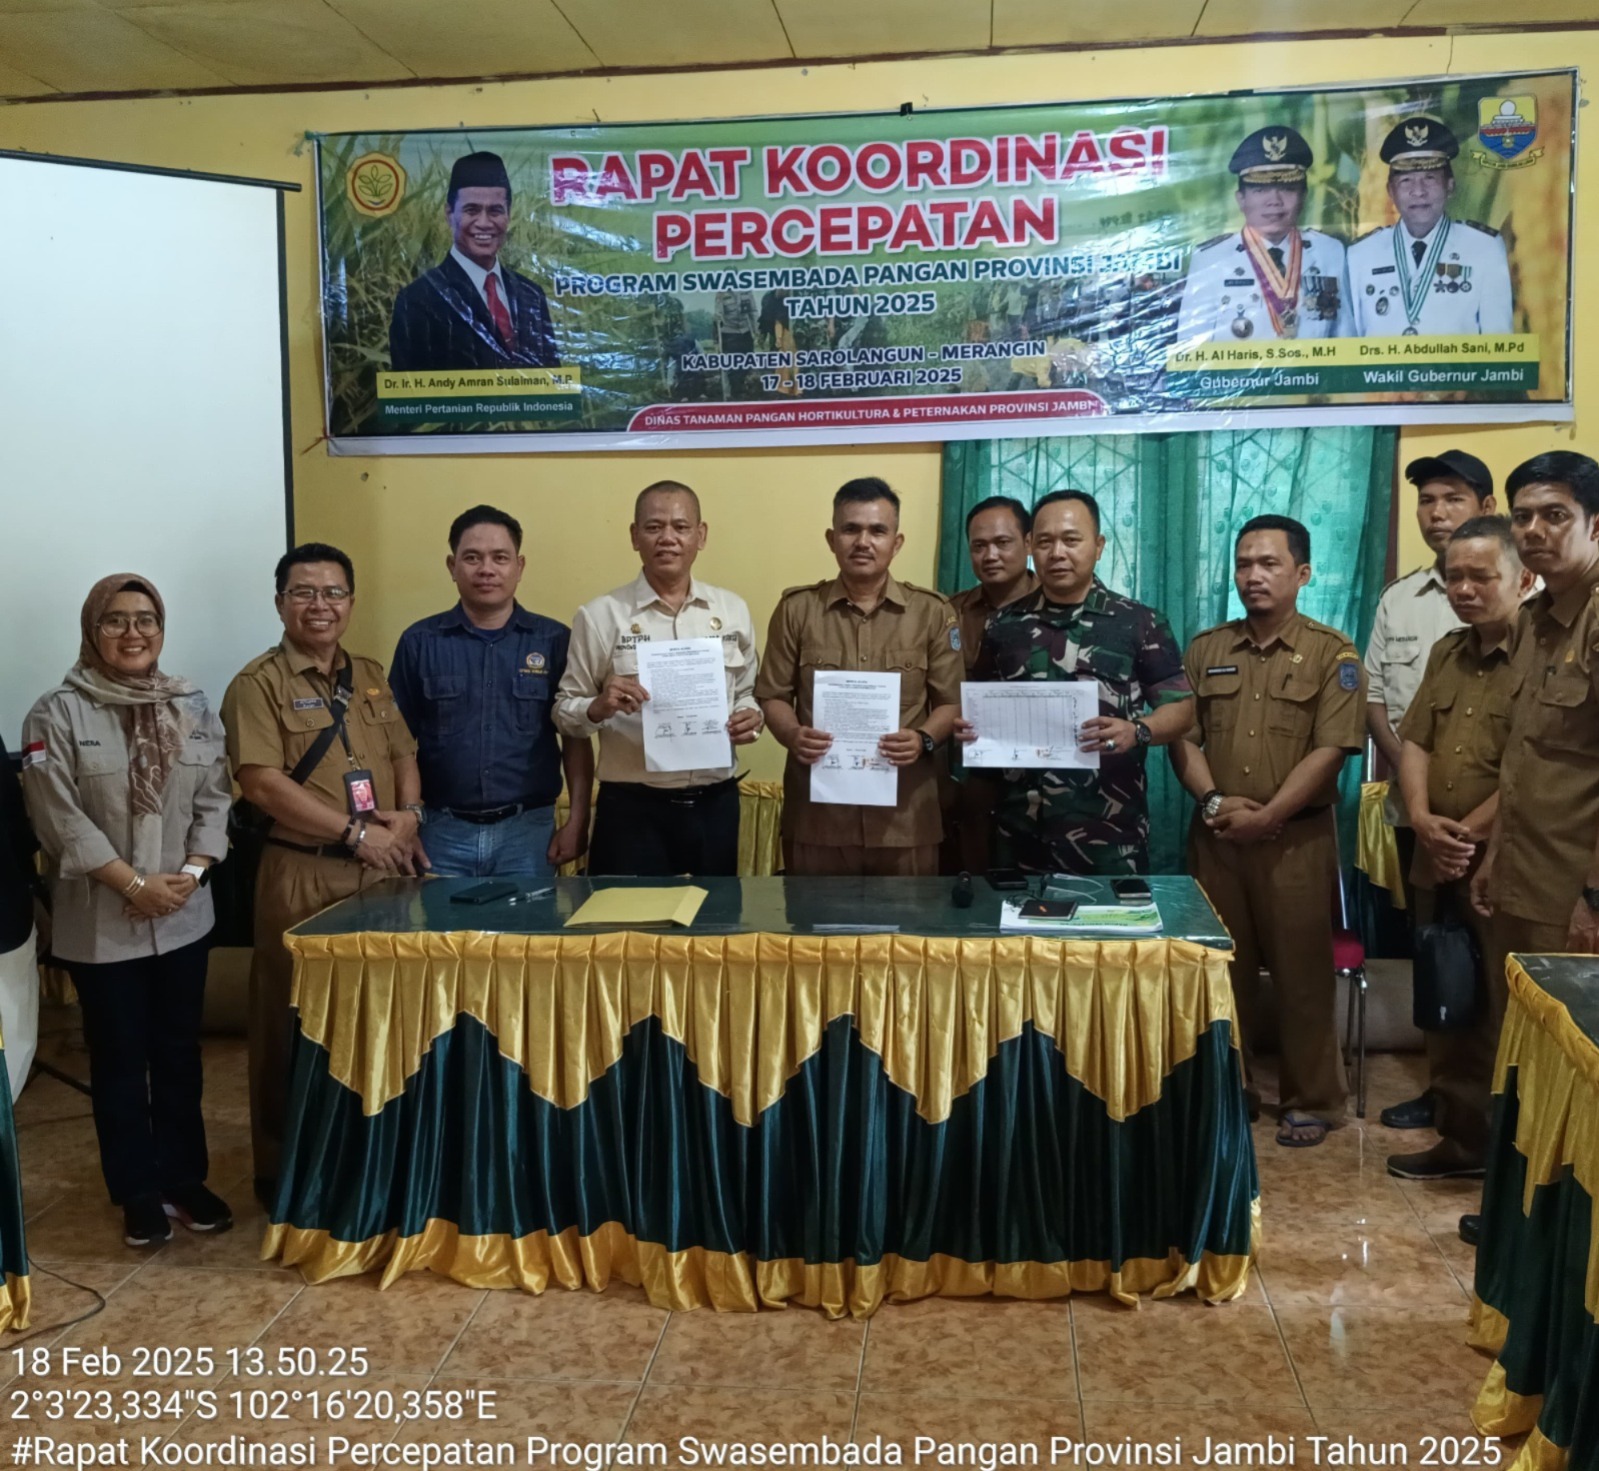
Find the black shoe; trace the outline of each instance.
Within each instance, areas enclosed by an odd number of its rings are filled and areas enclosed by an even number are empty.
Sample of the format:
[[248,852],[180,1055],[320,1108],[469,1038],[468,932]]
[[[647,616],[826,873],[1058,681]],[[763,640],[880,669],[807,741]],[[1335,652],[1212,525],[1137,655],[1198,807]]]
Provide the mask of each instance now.
[[1467,1214],[1461,1216],[1458,1227],[1459,1235],[1462,1241],[1474,1248],[1478,1246],[1482,1219],[1480,1214]]
[[277,1189],[277,1180],[269,1177],[255,1176],[253,1184],[254,1195],[263,1208],[270,1212],[272,1208]]
[[1424,1180],[1455,1178],[1479,1178],[1485,1175],[1485,1164],[1481,1158],[1472,1156],[1456,1143],[1447,1139],[1424,1151],[1387,1157],[1387,1169],[1389,1174],[1405,1179]]
[[1432,1096],[1427,1092],[1418,1097],[1383,1109],[1380,1114],[1380,1122],[1385,1127],[1398,1130],[1409,1130],[1433,1127],[1435,1114]]
[[164,1207],[164,1214],[178,1220],[192,1232],[214,1232],[225,1231],[233,1225],[233,1217],[227,1204],[202,1184],[191,1184],[167,1192]]
[[152,1194],[135,1197],[124,1204],[125,1244],[137,1247],[166,1243],[170,1238],[171,1232],[160,1196]]

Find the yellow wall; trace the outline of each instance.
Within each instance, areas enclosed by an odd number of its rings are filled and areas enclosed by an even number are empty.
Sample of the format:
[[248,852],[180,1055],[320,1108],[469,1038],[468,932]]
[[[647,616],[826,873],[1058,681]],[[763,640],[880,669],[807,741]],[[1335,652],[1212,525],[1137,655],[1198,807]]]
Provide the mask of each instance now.
[[[345,546],[359,564],[362,591],[351,641],[384,658],[404,625],[448,601],[441,561],[447,522],[463,506],[485,499],[514,511],[529,529],[527,603],[558,617],[633,573],[626,532],[631,496],[647,480],[669,473],[701,490],[712,530],[700,570],[746,595],[762,627],[781,587],[831,573],[822,535],[829,492],[853,474],[882,474],[905,495],[907,546],[897,570],[914,582],[932,580],[940,456],[936,445],[636,456],[618,454],[334,459],[323,451],[313,159],[306,132],[612,122],[700,116],[891,110],[908,100],[923,108],[1128,96],[1599,64],[1599,32],[1311,41],[713,72],[693,77],[663,76],[0,107],[0,147],[294,181],[303,189],[287,200],[289,311],[297,533]],[[1406,431],[1400,459],[1458,444],[1480,455],[1499,474],[1541,449],[1593,445],[1558,426]],[[1579,337],[1573,360],[1579,407],[1599,423],[1599,345]],[[1599,200],[1599,150],[1579,154],[1579,191]],[[1426,552],[1407,513],[1400,564],[1419,565]],[[1579,309],[1599,279],[1599,260],[1578,258]],[[780,753],[764,738],[752,762],[758,774],[774,773]]]

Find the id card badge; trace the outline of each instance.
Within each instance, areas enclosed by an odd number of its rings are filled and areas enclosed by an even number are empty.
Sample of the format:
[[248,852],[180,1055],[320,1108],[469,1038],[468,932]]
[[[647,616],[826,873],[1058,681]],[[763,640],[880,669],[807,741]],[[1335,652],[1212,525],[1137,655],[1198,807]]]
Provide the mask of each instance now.
[[343,775],[349,812],[352,819],[370,815],[377,810],[374,782],[371,772],[364,769],[348,770]]

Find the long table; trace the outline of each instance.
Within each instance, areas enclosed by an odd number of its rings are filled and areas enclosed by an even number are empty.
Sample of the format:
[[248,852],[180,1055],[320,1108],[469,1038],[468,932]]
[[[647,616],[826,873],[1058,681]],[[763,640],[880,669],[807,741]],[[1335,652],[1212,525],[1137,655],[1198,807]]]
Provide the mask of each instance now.
[[642,1285],[662,1307],[748,1310],[794,1302],[865,1317],[887,1299],[984,1292],[1034,1298],[1105,1289],[1127,1302],[1189,1290],[1218,1302],[1243,1293],[1259,1233],[1259,1196],[1227,966],[1230,940],[1201,891],[1186,877],[1152,880],[1166,930],[1161,938],[1085,940],[999,934],[1000,900],[981,879],[970,909],[952,907],[950,879],[701,879],[710,895],[689,930],[587,933],[562,926],[595,887],[629,881],[561,879],[549,894],[475,908],[451,902],[464,880],[394,881],[341,903],[290,932],[297,1020],[287,1150],[262,1257],[298,1266],[309,1281],[381,1269],[383,1284],[425,1268],[477,1287],[604,1286],[614,1278]]
[[1599,1137],[1599,959],[1577,956],[1511,956],[1507,971],[1509,998],[1495,1069],[1493,1118],[1475,1282],[1471,1341],[1496,1357],[1473,1411],[1475,1425],[1487,1435],[1528,1435],[1514,1466],[1542,1471],[1599,1466]]

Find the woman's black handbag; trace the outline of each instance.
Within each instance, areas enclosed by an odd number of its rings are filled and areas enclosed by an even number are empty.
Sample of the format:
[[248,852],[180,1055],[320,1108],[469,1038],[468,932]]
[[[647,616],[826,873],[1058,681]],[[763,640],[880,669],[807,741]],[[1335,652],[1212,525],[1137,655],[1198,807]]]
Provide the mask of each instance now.
[[1445,1032],[1462,1030],[1475,1023],[1482,1001],[1480,993],[1481,955],[1474,933],[1456,917],[1455,907],[1462,884],[1455,884],[1441,890],[1436,921],[1417,928],[1414,938],[1413,987],[1413,1022],[1422,1031]]

